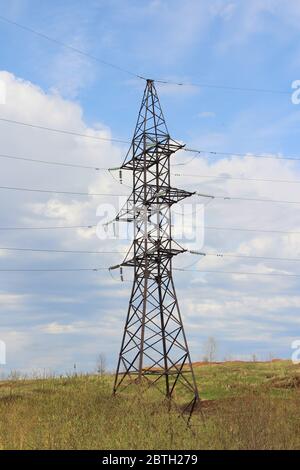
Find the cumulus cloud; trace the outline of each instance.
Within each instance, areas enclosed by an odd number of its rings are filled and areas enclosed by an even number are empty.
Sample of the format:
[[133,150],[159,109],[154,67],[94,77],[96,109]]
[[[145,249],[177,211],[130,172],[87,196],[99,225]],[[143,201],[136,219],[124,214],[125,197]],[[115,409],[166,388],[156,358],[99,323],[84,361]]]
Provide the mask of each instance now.
[[[3,290],[0,297],[2,315],[1,319],[0,336],[7,339],[9,324],[17,326],[16,341],[25,334],[27,342],[32,344],[31,353],[34,357],[39,346],[43,347],[39,338],[30,328],[44,316],[48,321],[53,331],[73,310],[75,317],[74,305],[80,305],[80,299],[73,295],[75,286],[83,280],[71,275],[65,280],[64,290],[57,287],[57,281],[62,285],[55,276],[45,274],[44,281],[36,276],[1,273]],[[107,141],[87,139],[76,136],[63,135],[2,122],[0,127],[1,149],[3,154],[98,167],[117,166],[122,160],[123,150]],[[1,117],[54,128],[68,130],[109,139],[112,134],[107,126],[97,122],[94,127],[89,127],[84,123],[80,106],[52,92],[46,93],[38,87],[7,72],[0,72],[0,79],[7,87],[7,103],[3,106]],[[97,224],[96,209],[101,202],[116,204],[115,198],[103,198],[74,196],[66,196],[57,194],[29,193],[2,190],[1,206],[2,226],[53,226]],[[56,167],[22,162],[2,158],[1,185],[38,189],[63,191],[113,193],[120,191],[119,185],[105,172]],[[102,241],[100,245],[94,231],[89,229],[76,229],[72,230],[54,230],[1,232],[1,246],[54,249],[101,250],[114,249],[109,242]],[[76,255],[71,256],[24,253],[1,251],[2,269],[94,267],[102,265],[107,266],[115,255],[96,257]],[[93,275],[89,279],[92,296],[97,296],[99,290],[105,286],[109,291],[118,285],[105,275],[101,281]],[[13,349],[14,353],[9,355],[8,369],[14,367],[20,359],[19,355],[22,348],[21,344]],[[26,295],[35,294],[28,309],[29,300],[22,304]],[[83,281],[81,297],[85,298],[87,285]],[[71,307],[61,309],[61,304],[66,305],[66,297]],[[26,356],[30,362],[30,351],[27,350]],[[5,314],[10,311],[9,323]],[[98,348],[95,344],[95,356]],[[21,316],[22,307],[25,313]],[[9,344],[14,336],[10,336]]]
[[[0,339],[7,341],[9,358],[6,370],[13,368],[50,367],[65,370],[77,361],[83,369],[92,367],[94,359],[100,351],[106,351],[112,365],[118,351],[125,314],[130,285],[117,282],[106,272],[100,273],[71,274],[1,273],[1,314]],[[197,356],[201,342],[208,336],[216,336],[222,345],[224,354],[243,354],[245,349],[255,348],[263,353],[271,350],[287,356],[299,315],[298,282],[296,278],[240,275],[233,276],[214,273],[185,273],[175,272],[179,298],[193,354]],[[208,253],[233,253],[271,257],[299,257],[299,234],[292,234],[214,230],[213,227],[261,229],[300,232],[300,217],[297,205],[221,200],[211,201],[205,211],[205,245],[200,248]],[[292,161],[231,157],[211,159],[199,156],[184,166],[171,168],[182,176],[172,176],[174,186],[222,196],[239,196],[300,201],[300,189],[299,184],[258,182],[254,179],[300,180],[299,167]],[[99,167],[118,166],[124,155],[124,149],[109,142],[53,133],[2,122],[0,128],[2,153],[6,154]],[[7,86],[7,102],[1,115],[6,118],[110,139],[112,133],[105,123],[86,126],[81,106],[52,92],[48,93],[31,83],[6,72],[0,72],[0,78]],[[115,204],[114,199],[15,192],[1,191],[1,226],[19,226],[84,225],[97,222],[96,211],[99,201]],[[122,187],[104,172],[71,168],[67,169],[2,159],[1,185],[8,186],[90,192],[128,192],[128,188]],[[56,249],[101,250],[112,251],[122,247],[117,241],[99,241],[93,231],[81,229],[26,232],[1,232],[1,246],[32,247]],[[175,266],[202,270],[293,274],[299,272],[297,262],[224,258],[209,256],[200,258],[195,255],[175,259]],[[121,255],[99,256],[37,253],[23,254],[6,252],[0,263],[3,268],[60,268],[106,266],[120,262]],[[182,154],[177,161],[186,162],[186,154]],[[191,212],[197,200],[195,196],[191,203]],[[124,277],[130,281],[130,274],[126,272]],[[254,181],[243,181],[245,177]],[[228,178],[217,179],[220,175]]]

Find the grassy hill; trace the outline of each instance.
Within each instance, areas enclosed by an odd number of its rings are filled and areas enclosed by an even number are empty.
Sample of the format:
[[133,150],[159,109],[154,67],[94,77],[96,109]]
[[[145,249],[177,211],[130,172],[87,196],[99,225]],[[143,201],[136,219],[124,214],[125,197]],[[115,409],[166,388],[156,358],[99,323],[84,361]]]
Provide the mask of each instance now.
[[230,362],[214,364],[195,364],[195,370],[203,405],[203,418],[199,412],[193,416],[192,429],[187,429],[184,421],[175,412],[170,414],[156,391],[142,397],[135,391],[137,386],[122,396],[112,398],[111,393],[113,377],[109,375],[100,376],[87,375],[29,380],[19,379],[0,382],[0,449],[224,449],[300,449],[300,367],[288,361],[277,361],[266,363],[256,363]]

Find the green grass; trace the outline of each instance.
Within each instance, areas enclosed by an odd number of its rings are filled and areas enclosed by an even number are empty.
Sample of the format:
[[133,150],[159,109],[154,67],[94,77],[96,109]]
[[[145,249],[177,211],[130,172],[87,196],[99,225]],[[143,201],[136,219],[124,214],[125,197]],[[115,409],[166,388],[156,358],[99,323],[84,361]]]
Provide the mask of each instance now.
[[0,449],[300,449],[300,366],[294,366],[288,361],[270,363],[227,363],[195,367],[196,376],[203,401],[203,419],[200,413],[195,414],[192,421],[192,429],[188,429],[184,420],[175,412],[169,413],[166,406],[156,392],[140,396],[136,385],[124,394],[112,399],[111,392],[113,378],[109,375],[102,377],[91,375],[64,378],[28,379],[17,379],[0,382]]

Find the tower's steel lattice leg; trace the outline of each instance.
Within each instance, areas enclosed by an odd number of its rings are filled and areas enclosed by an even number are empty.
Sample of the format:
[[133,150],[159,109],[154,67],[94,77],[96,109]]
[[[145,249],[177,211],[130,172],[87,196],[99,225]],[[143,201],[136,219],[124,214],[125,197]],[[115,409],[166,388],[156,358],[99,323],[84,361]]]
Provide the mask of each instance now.
[[121,169],[133,171],[133,191],[126,205],[118,215],[117,220],[134,222],[134,241],[129,252],[121,266],[132,266],[134,270],[134,279],[116,374],[114,388],[115,393],[135,381],[158,385],[168,399],[172,398],[176,389],[181,385],[189,396],[187,407],[191,412],[199,399],[197,387],[172,276],[172,257],[185,251],[172,239],[171,228],[171,205],[193,194],[170,186],[170,156],[183,146],[170,138],[153,81],[148,80],[145,90],[131,147]]

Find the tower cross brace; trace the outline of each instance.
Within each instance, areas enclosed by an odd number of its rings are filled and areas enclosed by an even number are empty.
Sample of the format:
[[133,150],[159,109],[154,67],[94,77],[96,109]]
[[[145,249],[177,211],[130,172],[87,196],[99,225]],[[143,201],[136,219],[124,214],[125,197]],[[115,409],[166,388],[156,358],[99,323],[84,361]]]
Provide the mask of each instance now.
[[147,80],[135,130],[131,145],[121,169],[133,171],[133,191],[127,202],[116,218],[117,221],[134,222],[134,239],[130,249],[123,262],[116,267],[133,266],[134,277],[127,315],[118,362],[114,386],[114,394],[135,382],[156,385],[168,399],[174,398],[175,390],[181,390],[184,395],[189,397],[183,409],[192,412],[199,399],[198,391],[175,289],[172,274],[172,258],[185,251],[181,246],[172,239],[171,206],[194,193],[172,187],[170,179],[170,157],[178,150],[184,147],[170,137],[153,80]]

